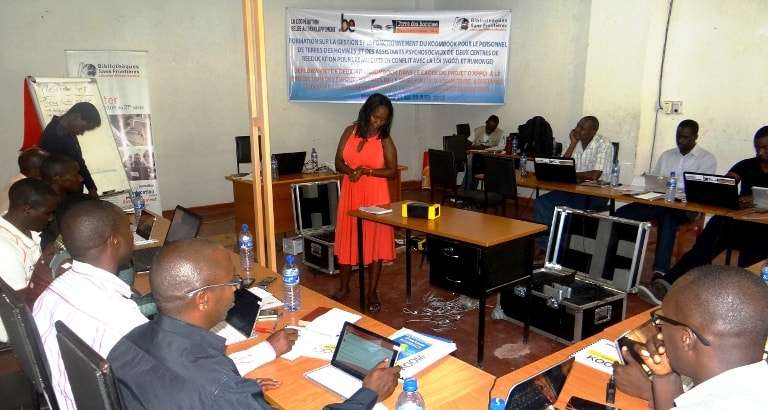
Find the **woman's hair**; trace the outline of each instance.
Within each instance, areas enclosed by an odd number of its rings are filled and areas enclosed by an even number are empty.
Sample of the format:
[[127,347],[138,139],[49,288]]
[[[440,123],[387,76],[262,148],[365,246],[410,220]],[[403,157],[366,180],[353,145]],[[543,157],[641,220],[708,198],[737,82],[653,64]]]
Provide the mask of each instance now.
[[369,121],[370,117],[378,107],[385,106],[389,112],[389,117],[385,124],[380,128],[378,138],[381,139],[385,139],[390,137],[390,129],[394,114],[392,104],[389,98],[384,95],[379,93],[370,95],[359,111],[357,122],[357,134],[362,137],[369,137]]

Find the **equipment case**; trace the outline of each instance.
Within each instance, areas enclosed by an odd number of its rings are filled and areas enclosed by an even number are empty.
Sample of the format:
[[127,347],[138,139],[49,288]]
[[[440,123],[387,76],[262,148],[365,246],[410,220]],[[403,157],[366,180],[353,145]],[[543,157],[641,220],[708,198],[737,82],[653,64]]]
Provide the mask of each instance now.
[[625,318],[627,293],[635,290],[642,270],[650,227],[649,223],[590,213],[558,206],[555,211],[552,222],[544,267],[533,272],[529,288],[521,285],[500,292],[498,305],[494,311],[493,317],[521,324],[527,320],[534,331],[566,344],[574,343],[595,334]]
[[333,274],[338,273],[338,263],[334,254],[335,228],[340,188],[338,180],[293,184],[291,188],[295,228],[302,238],[303,242],[303,264],[326,273]]

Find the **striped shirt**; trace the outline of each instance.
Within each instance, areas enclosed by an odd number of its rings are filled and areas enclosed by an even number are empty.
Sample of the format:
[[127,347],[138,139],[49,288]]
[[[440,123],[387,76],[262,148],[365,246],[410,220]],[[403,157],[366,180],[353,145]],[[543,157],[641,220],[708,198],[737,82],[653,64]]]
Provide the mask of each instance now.
[[[27,236],[4,218],[0,216],[0,278],[15,290],[20,290],[26,288],[30,280],[35,264],[38,260],[41,254],[39,232],[31,232],[31,238]],[[7,342],[7,335],[4,326],[0,322],[0,342]]]
[[66,372],[62,361],[56,336],[55,323],[59,319],[105,359],[114,345],[128,332],[147,321],[131,298],[131,288],[114,274],[79,261],[73,261],[71,269],[53,281],[37,300],[34,306],[33,313],[50,366],[53,388],[61,409],[76,409]]
[[577,143],[572,155],[575,161],[576,172],[586,172],[596,170],[603,171],[599,179],[605,181],[610,180],[610,176],[612,164],[613,148],[610,142],[601,135],[597,134],[592,139],[585,149],[580,141]]

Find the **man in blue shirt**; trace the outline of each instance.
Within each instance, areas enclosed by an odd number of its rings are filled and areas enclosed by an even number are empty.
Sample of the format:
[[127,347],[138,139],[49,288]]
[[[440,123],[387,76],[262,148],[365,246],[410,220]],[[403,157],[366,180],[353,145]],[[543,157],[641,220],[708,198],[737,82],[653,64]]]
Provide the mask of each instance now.
[[[272,409],[263,396],[262,389],[257,381],[241,377],[233,361],[224,354],[225,339],[208,330],[225,319],[227,312],[234,304],[234,291],[240,282],[233,280],[237,271],[227,250],[206,240],[192,239],[166,245],[156,258],[150,273],[150,282],[160,313],[156,319],[135,329],[118,342],[108,356],[118,383],[124,408],[181,409]],[[340,410],[353,409],[371,409],[376,403],[392,394],[397,383],[400,367],[375,369],[363,380],[363,387],[343,403],[327,405],[326,409]]]

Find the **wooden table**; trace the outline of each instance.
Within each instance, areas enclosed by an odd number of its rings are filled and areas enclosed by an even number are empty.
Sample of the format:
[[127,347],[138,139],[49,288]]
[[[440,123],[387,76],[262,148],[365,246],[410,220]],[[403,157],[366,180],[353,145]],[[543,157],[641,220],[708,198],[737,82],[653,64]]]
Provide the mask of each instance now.
[[[631,317],[606,329],[598,334],[572,345],[501,377],[497,381],[492,393],[494,397],[506,398],[512,386],[561,362],[580,350],[601,339],[615,340],[627,331],[639,326],[649,319],[652,309]],[[575,362],[563,389],[555,406],[560,409],[564,409],[568,400],[574,395],[599,403],[605,403],[606,386],[610,375]],[[646,401],[626,394],[617,389],[615,400],[615,406],[621,410],[642,409],[648,409],[650,405]]]
[[[423,396],[428,408],[479,409],[487,407],[488,393],[494,381],[493,376],[452,356],[447,356],[417,375],[419,382],[419,391]],[[328,404],[343,401],[339,397],[304,377],[305,373],[328,363],[322,360],[302,357],[292,362],[279,358],[247,374],[247,378],[274,378],[283,382],[279,389],[264,391],[265,397],[276,407],[288,409],[319,409]],[[302,316],[319,306],[336,307],[349,311],[350,309],[320,294],[302,286],[301,291],[301,310],[293,313],[286,312],[279,324],[278,329],[290,324],[296,325]],[[397,330],[364,315],[356,324],[386,337],[392,334]],[[257,282],[265,276],[274,276],[278,278],[267,290],[281,298],[282,294],[282,284],[277,274],[257,266],[256,277]],[[227,347],[228,354],[249,347],[266,338],[266,334],[256,338]],[[390,409],[394,409],[395,402],[402,389],[402,384],[399,384],[394,393],[382,402]]]
[[[273,180],[273,201],[275,233],[282,233],[293,232],[295,228],[291,190],[291,184],[337,180],[342,178],[341,174],[333,172],[281,175]],[[243,224],[248,224],[253,229],[254,225],[254,211],[253,180],[235,177],[230,175],[224,178],[232,182],[234,202],[235,222],[237,229]],[[408,168],[404,166],[398,166],[398,171],[393,179],[388,180],[390,198],[394,201],[399,201],[401,197],[401,173]]]
[[[350,215],[357,218],[357,226],[358,238],[363,238],[363,219],[405,229],[406,304],[411,302],[411,256],[409,251],[411,243],[411,230],[433,236],[450,239],[464,243],[479,246],[485,250],[491,247],[520,240],[520,246],[528,250],[525,271],[529,276],[532,269],[533,257],[533,235],[547,230],[546,226],[525,221],[449,207],[441,207],[441,216],[433,220],[401,217],[401,202],[395,202],[381,207],[392,209],[391,213],[376,215],[356,210],[350,211]],[[485,302],[488,292],[496,291],[525,279],[528,276],[522,276],[505,283],[488,288],[485,283],[481,284],[481,291],[479,295],[478,352],[478,363],[482,365],[484,350]],[[358,240],[358,248],[360,296],[360,310],[365,311],[365,280],[363,258],[363,242]],[[484,281],[488,278],[484,266],[481,262],[480,280]]]

